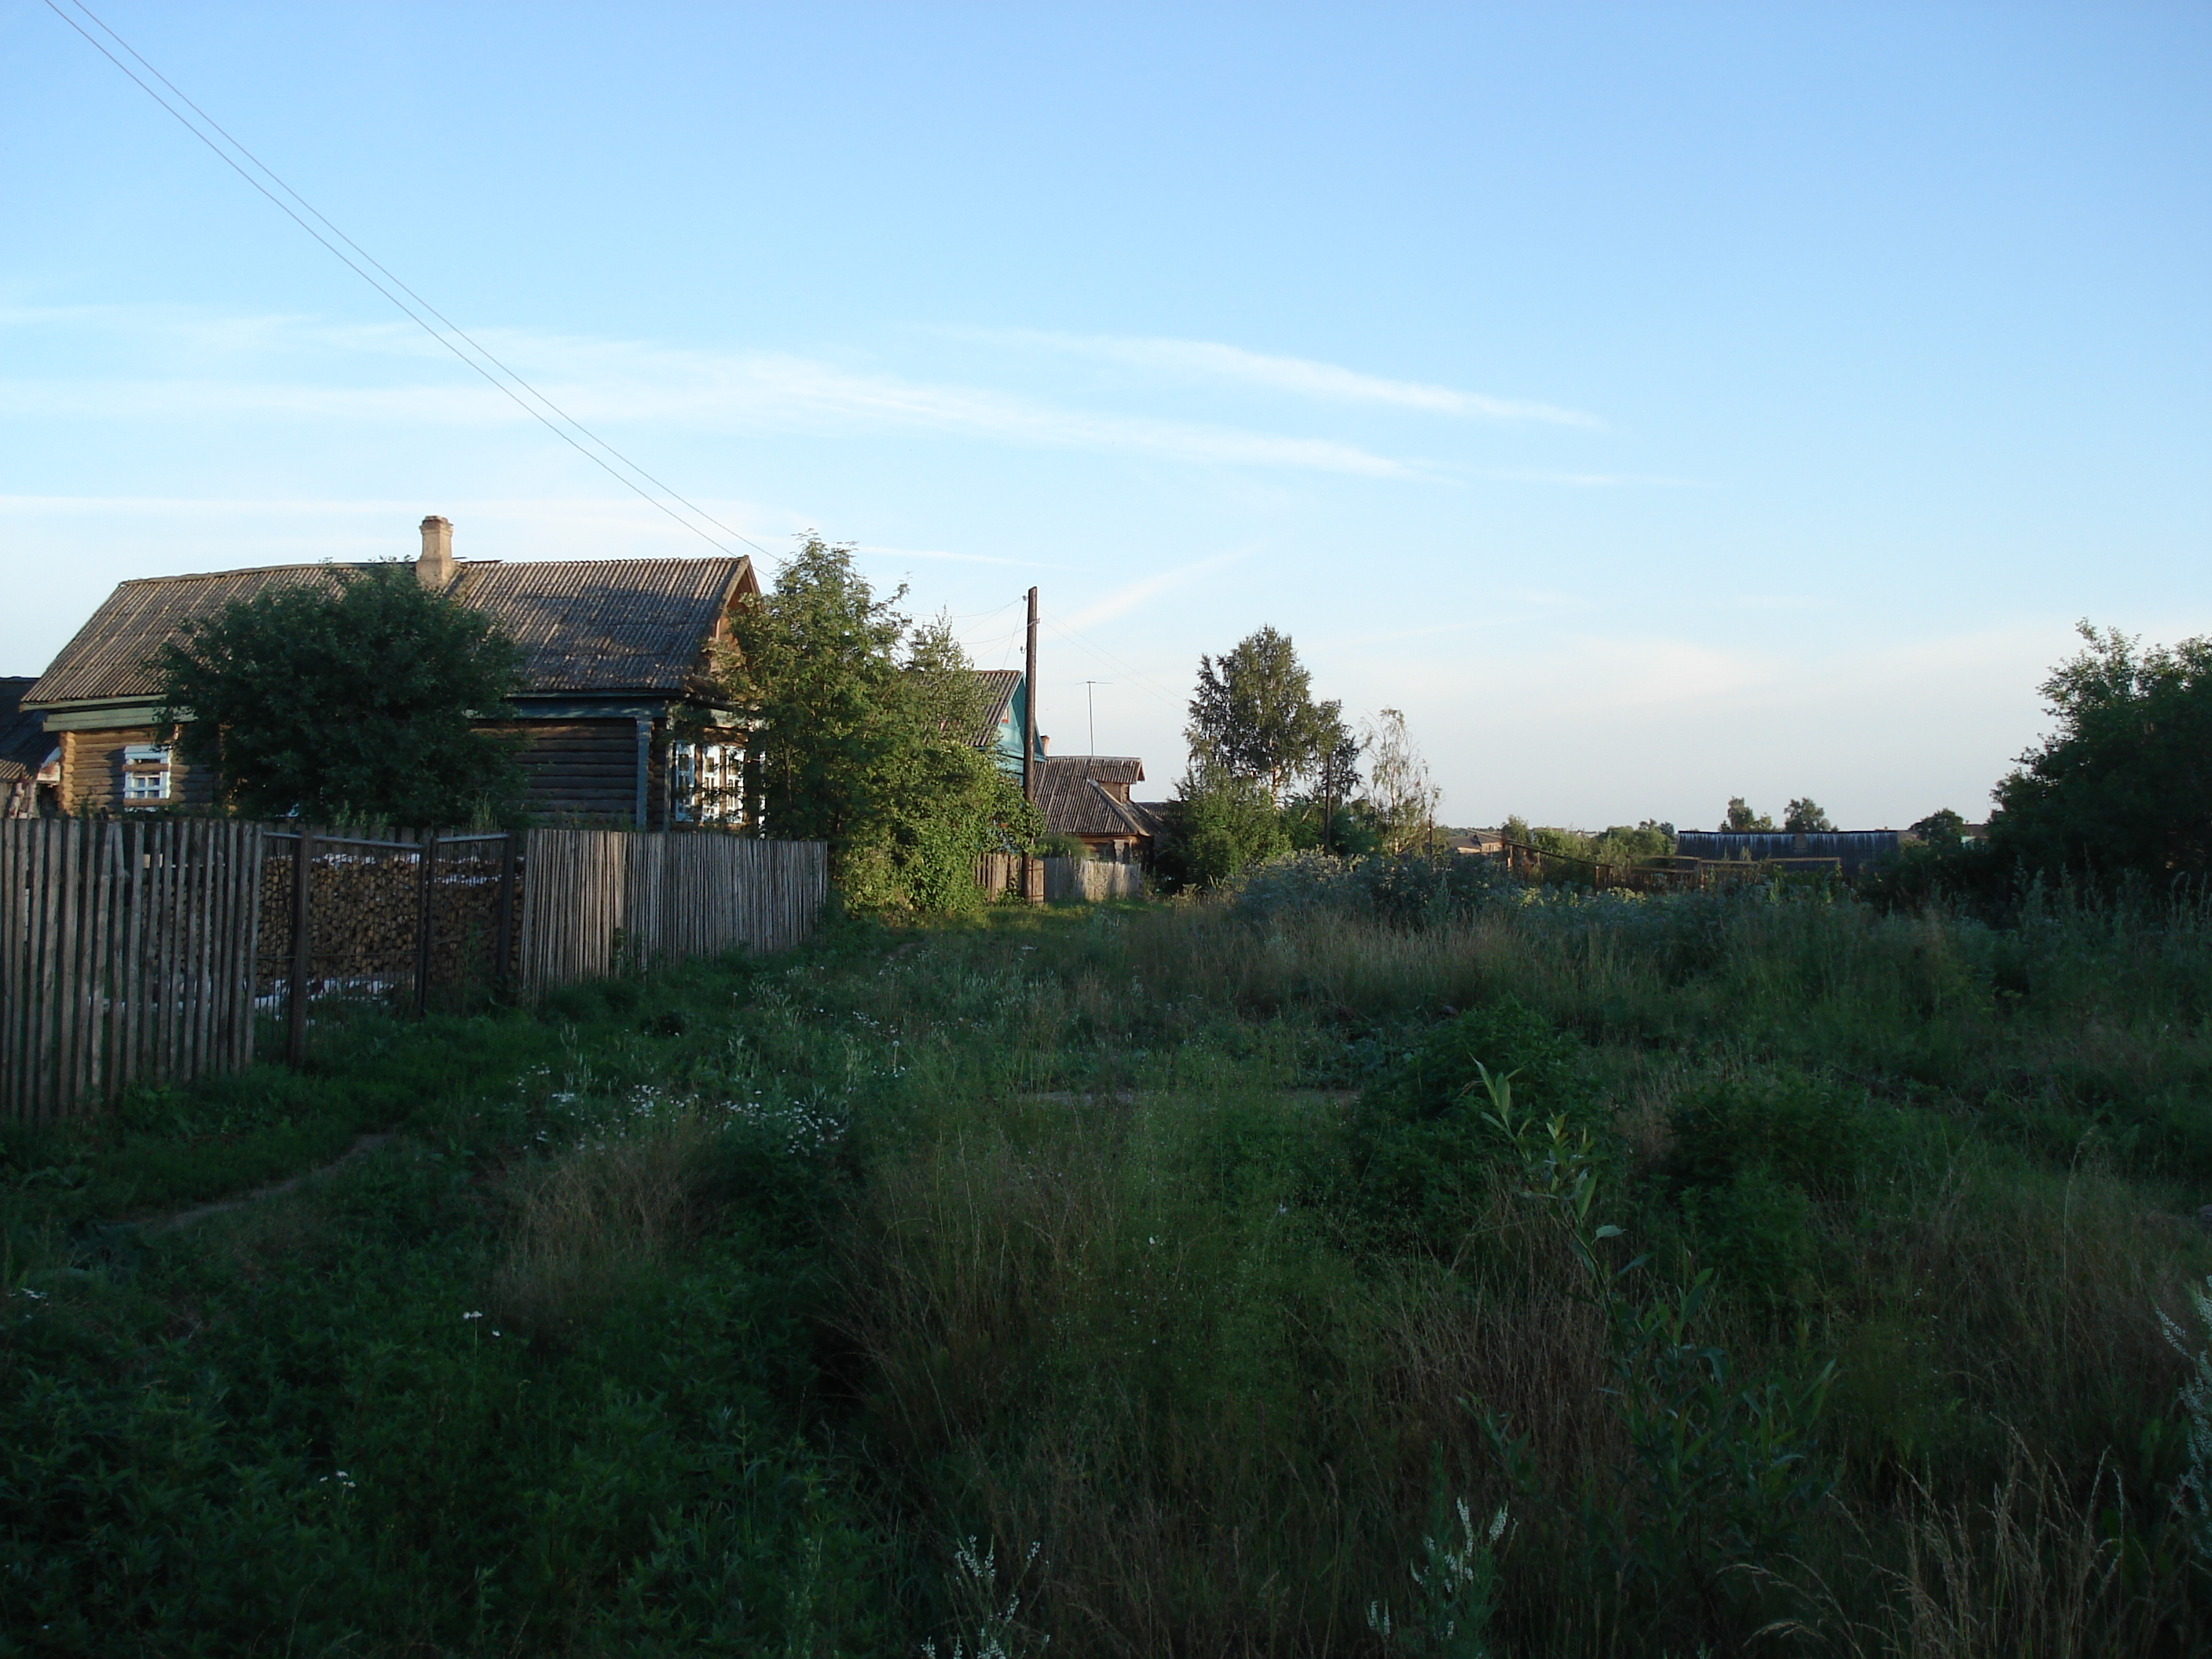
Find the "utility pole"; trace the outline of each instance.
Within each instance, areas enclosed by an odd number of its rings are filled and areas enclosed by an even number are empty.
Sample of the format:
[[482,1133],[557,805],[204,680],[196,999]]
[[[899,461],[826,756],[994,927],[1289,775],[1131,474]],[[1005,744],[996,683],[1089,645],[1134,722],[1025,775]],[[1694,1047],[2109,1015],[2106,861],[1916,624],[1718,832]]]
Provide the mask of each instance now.
[[1033,586],[1027,593],[1026,635],[1024,685],[1024,726],[1022,778],[1025,799],[1033,805],[1036,798],[1036,756],[1037,743],[1037,674],[1038,588]]
[[1095,686],[1099,684],[1113,684],[1113,682],[1103,682],[1087,679],[1084,682],[1086,687],[1086,700],[1089,720],[1089,752],[1094,757],[1097,753],[1095,726]]

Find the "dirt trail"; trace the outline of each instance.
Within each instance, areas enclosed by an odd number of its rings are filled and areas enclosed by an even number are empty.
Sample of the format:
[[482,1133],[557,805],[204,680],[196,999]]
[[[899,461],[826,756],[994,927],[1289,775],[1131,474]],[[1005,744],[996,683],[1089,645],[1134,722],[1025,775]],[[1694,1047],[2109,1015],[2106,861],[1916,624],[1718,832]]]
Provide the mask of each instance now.
[[142,1234],[151,1235],[170,1231],[297,1189],[304,1184],[325,1177],[377,1150],[392,1139],[396,1131],[388,1130],[359,1135],[347,1151],[333,1162],[291,1177],[228,1198],[163,1216],[149,1218],[133,1224]]

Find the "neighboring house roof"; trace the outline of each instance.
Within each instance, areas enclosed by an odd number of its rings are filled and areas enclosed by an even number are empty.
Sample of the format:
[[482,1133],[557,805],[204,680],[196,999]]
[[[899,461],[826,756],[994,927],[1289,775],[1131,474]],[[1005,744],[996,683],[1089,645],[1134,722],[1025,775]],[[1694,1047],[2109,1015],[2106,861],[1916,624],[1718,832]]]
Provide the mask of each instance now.
[[1141,761],[1127,757],[1060,756],[1042,757],[1036,765],[1036,805],[1050,833],[1100,836],[1150,836],[1153,832],[1152,817],[1115,797],[1107,786],[1143,780]]
[[1026,709],[1024,701],[1024,674],[1018,670],[969,670],[980,690],[975,721],[965,737],[970,746],[991,754],[997,766],[1009,773],[1019,772],[1022,763]]
[[[984,694],[977,721],[969,739],[973,747],[988,749],[1000,743],[1002,729],[1011,718],[1015,697],[1024,676],[1018,670],[972,671]],[[1014,748],[1018,756],[1020,741],[1017,737]]]
[[44,730],[40,715],[21,708],[21,698],[35,681],[27,677],[0,677],[0,783],[10,782],[25,776],[35,775],[55,741]]
[[[682,691],[736,593],[752,586],[749,560],[725,557],[536,562],[460,561],[447,592],[456,600],[491,617],[523,650],[523,695]],[[160,689],[146,663],[163,644],[181,638],[186,623],[211,618],[232,602],[293,586],[331,589],[351,566],[322,563],[137,580],[120,584],[21,700],[35,705],[152,699]]]
[[750,573],[748,559],[727,557],[464,563],[451,591],[457,601],[487,614],[524,652],[524,690],[529,693],[681,690],[701,666],[701,653]]
[[1121,787],[1124,795],[1128,786],[1146,781],[1142,763],[1139,757],[1114,756],[1067,756],[1060,757],[1058,763],[1081,770],[1084,775],[1101,784]]
[[1144,827],[1144,832],[1157,838],[1164,833],[1169,819],[1169,813],[1171,803],[1164,801],[1146,802],[1131,801],[1121,804],[1122,811]]

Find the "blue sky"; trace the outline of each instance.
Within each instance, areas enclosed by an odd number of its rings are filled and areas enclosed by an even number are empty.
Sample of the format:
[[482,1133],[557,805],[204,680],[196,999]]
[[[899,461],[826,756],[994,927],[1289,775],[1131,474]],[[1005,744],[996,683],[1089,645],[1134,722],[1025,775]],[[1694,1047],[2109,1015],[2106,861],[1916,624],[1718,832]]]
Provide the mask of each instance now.
[[[1324,696],[1406,711],[1459,823],[1715,822],[1731,793],[1770,810],[1810,793],[1846,825],[1903,824],[1942,805],[1979,817],[1990,784],[2044,727],[2035,687],[2083,616],[2164,641],[2212,629],[2212,7],[2129,3],[1144,7],[105,4],[99,15],[354,239],[617,447],[773,553],[807,526],[859,544],[870,574],[955,617],[983,665],[1012,662],[1024,587],[1044,591],[1044,724],[1058,751],[1088,748],[1087,678],[1102,750],[1143,755],[1156,796],[1172,786],[1195,661],[1267,623],[1292,635]],[[505,403],[226,169],[38,0],[0,1],[0,672],[36,672],[116,580],[284,560],[411,554],[416,520],[444,512],[464,557],[708,552]]]

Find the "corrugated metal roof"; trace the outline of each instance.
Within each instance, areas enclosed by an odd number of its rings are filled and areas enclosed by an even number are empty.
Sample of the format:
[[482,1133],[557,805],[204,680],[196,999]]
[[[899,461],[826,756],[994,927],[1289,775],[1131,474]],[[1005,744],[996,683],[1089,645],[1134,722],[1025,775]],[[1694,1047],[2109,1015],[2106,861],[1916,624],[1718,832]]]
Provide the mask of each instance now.
[[[989,748],[1000,742],[1000,726],[1008,717],[1012,702],[1023,678],[1020,671],[1000,670],[993,671],[971,671],[984,691],[978,720],[969,741],[975,748]],[[1019,748],[1018,734],[1014,743],[1018,755]]]
[[24,702],[44,703],[94,699],[155,696],[159,682],[143,664],[162,644],[179,637],[185,624],[212,617],[229,604],[276,589],[308,586],[333,587],[345,567],[309,564],[133,580],[120,583],[25,696]]
[[[450,592],[456,599],[489,616],[523,647],[523,691],[538,695],[681,690],[731,599],[749,576],[749,561],[743,558],[460,562]],[[368,567],[319,563],[140,580],[121,583],[22,699],[36,704],[155,697],[159,681],[145,665],[163,644],[179,638],[186,623],[212,617],[229,604],[281,588],[335,586],[348,572]]]
[[1092,755],[1066,755],[1048,757],[1048,764],[1054,768],[1066,769],[1102,783],[1129,785],[1146,781],[1141,758],[1134,757]]
[[459,602],[487,615],[523,649],[525,690],[536,693],[679,691],[702,665],[702,654],[750,566],[744,558],[686,558],[463,564],[452,592]]
[[1110,771],[1104,781],[1135,781],[1142,777],[1141,763],[1131,757],[1044,757],[1036,766],[1036,805],[1051,833],[1111,836],[1146,836],[1153,832],[1149,817],[1135,811],[1109,793],[1102,782],[1101,773]]

